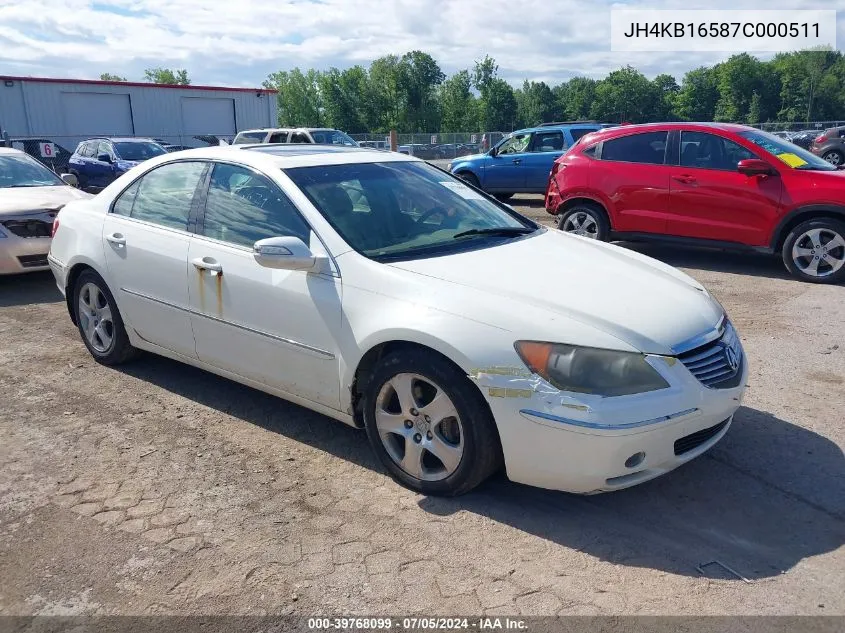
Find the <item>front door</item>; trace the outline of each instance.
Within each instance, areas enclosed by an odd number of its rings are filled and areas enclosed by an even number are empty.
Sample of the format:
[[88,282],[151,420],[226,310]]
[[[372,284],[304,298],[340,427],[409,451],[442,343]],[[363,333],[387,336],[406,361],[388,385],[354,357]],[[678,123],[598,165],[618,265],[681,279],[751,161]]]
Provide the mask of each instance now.
[[775,224],[778,213],[782,187],[781,178],[770,175],[748,176],[737,171],[737,163],[743,159],[761,158],[753,152],[726,138],[711,133],[682,131],[680,141],[680,165],[673,168],[670,180],[670,211],[668,217],[668,232],[673,235],[754,245],[766,245],[769,228]]
[[[91,185],[98,188],[104,188],[110,184],[115,178],[114,167],[114,158],[110,144],[102,140],[98,145],[90,167],[92,174]],[[103,161],[99,160],[102,154],[107,154],[112,162]]]
[[193,328],[200,360],[233,373],[334,408],[339,407],[339,370],[336,337],[341,321],[341,285],[338,277],[297,271],[271,269],[260,266],[252,256],[253,244],[260,239],[290,235],[299,237],[315,251],[323,248],[301,215],[280,188],[267,177],[243,166],[217,163],[212,173],[206,199],[204,215],[189,249],[189,290]]
[[531,138],[531,133],[515,134],[507,139],[497,147],[495,155],[487,155],[482,186],[485,191],[511,193],[524,190],[525,182],[525,171],[522,164],[526,156]]
[[103,244],[109,276],[109,286],[115,296],[125,322],[144,340],[185,356],[195,358],[196,353],[188,308],[188,252],[192,237],[188,230],[189,216],[207,163],[191,161],[171,163],[150,171],[132,185],[117,198],[103,225]]
[[552,130],[547,132],[535,132],[529,148],[529,152],[524,155],[522,166],[525,176],[525,190],[534,193],[545,193],[549,180],[550,172],[555,160],[563,154],[565,146],[563,132],[559,130]]

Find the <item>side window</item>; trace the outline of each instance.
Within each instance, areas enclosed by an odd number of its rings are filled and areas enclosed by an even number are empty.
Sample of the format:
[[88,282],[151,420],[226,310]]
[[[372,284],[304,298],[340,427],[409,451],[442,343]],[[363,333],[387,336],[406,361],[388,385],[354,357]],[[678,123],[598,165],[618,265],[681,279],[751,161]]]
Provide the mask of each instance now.
[[94,147],[96,144],[96,142],[85,142],[80,146],[79,154],[84,157],[92,157],[94,153]]
[[288,132],[277,132],[270,135],[269,143],[287,143]]
[[234,244],[251,248],[256,241],[270,237],[295,236],[309,244],[310,228],[293,205],[276,184],[267,178],[245,167],[227,164],[216,164],[212,174],[207,199],[202,233],[207,237]]
[[141,180],[139,179],[123,192],[119,195],[114,204],[112,209],[112,213],[128,217],[130,217],[135,199],[136,199]]
[[112,148],[108,142],[100,142],[97,147],[95,154],[95,157],[99,157],[100,154],[106,154],[110,156],[112,155]]
[[604,141],[601,156],[601,160],[649,164],[664,164],[664,159],[668,133],[664,132],[650,132],[631,135]]
[[755,154],[730,140],[709,133],[681,131],[681,154],[680,165],[685,167],[735,171],[740,160],[758,158]]
[[576,142],[586,135],[593,132],[597,131],[597,128],[573,128],[569,130],[574,141]]
[[290,143],[312,143],[308,137],[305,133],[299,132],[293,132],[291,135]]
[[193,199],[206,164],[201,162],[178,162],[164,165],[149,172],[122,194],[115,204],[113,212],[166,227],[182,230],[186,230]]
[[531,150],[533,152],[547,152],[562,151],[564,148],[564,142],[563,133],[559,131],[553,132],[539,132],[534,134],[534,138]]
[[531,133],[525,133],[527,134],[514,135],[503,142],[499,147],[497,153],[499,155],[505,155],[525,152],[529,144],[531,137]]

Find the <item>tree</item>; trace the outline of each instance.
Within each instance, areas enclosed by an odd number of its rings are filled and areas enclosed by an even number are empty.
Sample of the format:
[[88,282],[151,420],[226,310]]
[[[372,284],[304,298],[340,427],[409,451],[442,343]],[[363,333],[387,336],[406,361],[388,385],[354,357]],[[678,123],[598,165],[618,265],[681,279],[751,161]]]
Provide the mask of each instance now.
[[557,87],[553,90],[556,100],[556,111],[559,116],[555,117],[573,120],[581,120],[589,118],[591,106],[594,100],[597,81],[586,77],[575,77]]
[[648,121],[654,118],[659,102],[659,96],[656,88],[643,74],[629,65],[621,69],[611,72],[608,77],[598,83],[595,90],[595,99],[590,110],[591,118],[604,121],[622,122],[626,121],[636,123]]
[[398,65],[398,86],[401,91],[404,103],[404,130],[415,132],[424,132],[439,129],[439,124],[438,102],[436,98],[436,89],[443,81],[445,77],[436,61],[429,54],[419,51],[412,51],[403,55]]
[[668,74],[659,74],[652,82],[657,94],[658,104],[654,115],[653,120],[671,120],[675,118],[675,102],[680,89],[674,77]]
[[720,121],[745,121],[749,115],[751,98],[756,91],[760,98],[759,114],[761,122],[776,114],[778,107],[778,97],[779,87],[776,76],[768,65],[745,52],[731,57],[717,67],[719,98],[715,108],[714,119]]
[[181,85],[188,85],[191,83],[186,70],[182,69],[174,71],[170,69],[162,68],[145,69],[144,76],[145,81],[158,84]]
[[298,67],[290,71],[282,71],[271,74],[263,83],[264,87],[277,90],[278,108],[278,125],[285,126],[316,127],[322,125],[320,91],[318,83],[320,72],[310,68],[305,74]]
[[674,99],[674,113],[682,119],[690,121],[713,121],[715,114],[716,105],[719,99],[718,79],[715,68],[700,67],[686,73],[682,81],[682,85]]
[[105,72],[100,75],[100,80],[105,81],[126,82],[127,79],[118,75]]
[[472,81],[468,70],[462,70],[443,82],[439,88],[438,95],[441,117],[441,132],[477,131],[477,114],[475,106],[475,98],[471,91]]
[[747,118],[747,122],[752,125],[762,123],[762,109],[761,98],[758,92],[755,91],[752,96],[749,107],[749,112]]
[[554,119],[556,108],[554,93],[545,82],[530,82],[525,80],[521,90],[515,91],[515,97],[517,102],[518,116],[521,125],[527,125],[531,126],[550,121]]
[[488,54],[483,60],[476,62],[473,74],[473,84],[480,93],[480,98],[478,106],[479,126],[483,131],[498,131],[513,130],[517,121],[517,104],[513,89],[507,82],[497,77],[498,66]]

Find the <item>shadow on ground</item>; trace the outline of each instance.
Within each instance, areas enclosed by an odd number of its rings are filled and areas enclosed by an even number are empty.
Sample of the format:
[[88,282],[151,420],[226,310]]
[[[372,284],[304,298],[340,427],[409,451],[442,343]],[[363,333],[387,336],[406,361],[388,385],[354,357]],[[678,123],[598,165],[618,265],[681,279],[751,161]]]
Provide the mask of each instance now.
[[[513,484],[501,474],[470,495],[454,499],[424,497],[419,504],[427,512],[444,516],[467,510],[566,547],[574,548],[616,564],[650,568],[689,576],[698,576],[697,565],[717,559],[749,579],[772,577],[786,571],[805,558],[835,550],[845,543],[845,456],[835,443],[809,430],[757,410],[742,407],[725,439],[712,452],[657,480],[625,491],[588,498]],[[194,401],[327,452],[368,469],[382,470],[368,445],[364,433],[290,403],[166,359],[147,355],[121,370]],[[736,578],[713,564],[704,571],[717,577]]]
[[56,287],[54,278],[51,272],[46,272],[29,273],[17,275],[0,276],[0,307],[8,307],[31,304],[53,303],[64,299]]

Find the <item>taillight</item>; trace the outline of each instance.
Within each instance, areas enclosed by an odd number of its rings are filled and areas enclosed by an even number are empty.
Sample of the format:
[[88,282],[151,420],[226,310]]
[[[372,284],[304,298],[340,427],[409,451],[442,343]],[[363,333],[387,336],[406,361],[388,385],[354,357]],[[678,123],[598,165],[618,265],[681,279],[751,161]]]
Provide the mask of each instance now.
[[815,138],[814,143],[821,144],[828,140],[826,135],[823,134]]
[[55,236],[57,231],[59,227],[59,220],[58,216],[56,216],[53,221],[51,232],[51,239]]
[[550,175],[550,178],[554,178],[557,173],[558,173],[562,166],[560,162],[555,162],[552,167]]

